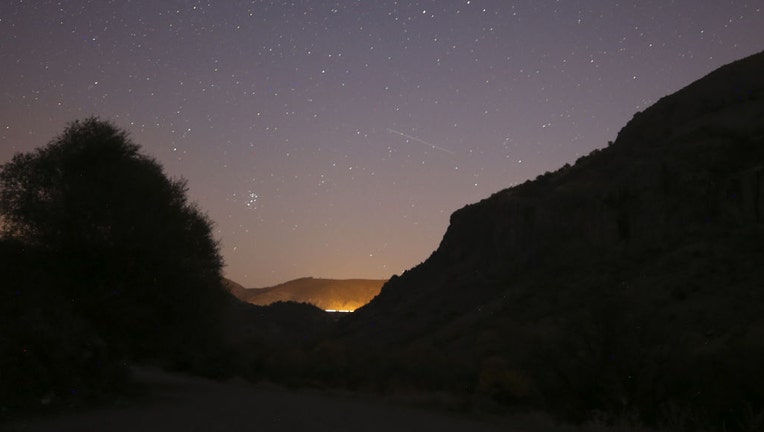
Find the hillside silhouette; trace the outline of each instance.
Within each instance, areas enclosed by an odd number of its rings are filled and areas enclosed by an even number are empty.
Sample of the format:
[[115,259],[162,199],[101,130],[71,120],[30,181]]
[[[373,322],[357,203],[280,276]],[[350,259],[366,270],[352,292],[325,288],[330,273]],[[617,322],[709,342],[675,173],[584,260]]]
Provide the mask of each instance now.
[[422,264],[387,282],[374,300],[340,322],[337,335],[360,365],[379,365],[372,373],[360,366],[354,379],[390,391],[410,388],[453,391],[500,405],[540,407],[579,422],[596,414],[612,423],[624,417],[677,429],[761,427],[764,410],[764,316],[764,118],[764,52],[722,67],[633,117],[613,143],[566,166],[456,211],[437,250]]
[[126,132],[105,121],[91,118],[70,123],[62,134],[33,152],[18,154],[0,168],[0,216],[3,222],[0,244],[0,392],[0,419],[19,410],[86,404],[127,388],[129,363],[147,361],[171,365],[175,368],[203,372],[219,361],[223,331],[221,323],[229,297],[221,285],[222,258],[211,232],[211,222],[187,197],[185,180],[167,178],[160,163],[140,152],[140,146],[132,142]]
[[226,282],[230,292],[243,301],[257,305],[267,305],[278,302],[291,302],[309,303],[323,310],[347,310],[352,311],[368,303],[378,294],[385,280],[358,279],[349,279],[343,280],[306,277],[286,282],[272,287],[252,289],[247,289],[231,281]]

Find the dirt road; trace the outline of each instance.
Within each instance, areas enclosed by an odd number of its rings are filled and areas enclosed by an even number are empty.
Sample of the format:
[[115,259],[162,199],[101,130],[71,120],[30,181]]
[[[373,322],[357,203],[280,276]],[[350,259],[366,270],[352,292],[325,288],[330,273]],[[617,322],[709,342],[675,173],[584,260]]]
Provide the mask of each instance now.
[[149,400],[123,407],[94,410],[63,415],[55,418],[24,421],[5,426],[12,431],[24,432],[43,431],[71,432],[132,431],[204,431],[313,431],[412,431],[435,430],[440,432],[457,431],[507,431],[506,427],[485,423],[446,413],[423,410],[346,396],[337,396],[314,392],[300,392],[258,387],[242,382],[219,383],[198,378],[169,374],[153,369],[141,369],[135,372],[137,378],[151,388]]

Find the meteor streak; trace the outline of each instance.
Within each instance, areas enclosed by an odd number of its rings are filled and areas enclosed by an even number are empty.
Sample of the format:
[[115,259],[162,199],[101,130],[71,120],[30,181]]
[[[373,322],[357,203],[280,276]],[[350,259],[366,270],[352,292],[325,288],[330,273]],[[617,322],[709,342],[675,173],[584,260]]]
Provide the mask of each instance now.
[[445,152],[451,154],[456,154],[453,151],[443,148],[421,139],[404,133],[390,128],[385,129],[390,133],[396,134],[401,136],[409,140],[413,141],[418,142],[434,149]]

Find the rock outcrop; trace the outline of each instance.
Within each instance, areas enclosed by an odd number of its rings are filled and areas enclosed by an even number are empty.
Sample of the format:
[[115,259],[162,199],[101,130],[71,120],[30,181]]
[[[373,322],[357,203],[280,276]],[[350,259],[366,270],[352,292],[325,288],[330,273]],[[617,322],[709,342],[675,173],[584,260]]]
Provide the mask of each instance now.
[[[348,321],[376,320],[378,326],[396,327],[384,337],[399,334],[409,336],[448,316],[460,315],[494,299],[505,291],[513,279],[557,265],[580,265],[609,255],[675,247],[700,240],[704,233],[758,227],[764,216],[764,66],[764,53],[723,67],[638,114],[622,129],[614,143],[577,160],[575,164],[544,175],[456,211],[438,249],[423,263],[386,283],[380,295]],[[400,320],[387,318],[414,313],[425,317],[407,330]]]
[[456,211],[437,250],[422,264],[389,281],[371,303],[340,321],[336,334],[358,358],[384,365],[375,375],[364,368],[364,376],[377,376],[374,385],[386,388],[390,382],[431,389],[442,389],[484,396],[501,403],[536,405],[576,420],[585,420],[594,410],[614,417],[628,411],[646,423],[674,428],[723,428],[733,423],[751,428],[764,408],[764,376],[760,368],[764,358],[764,148],[764,52],[723,67],[634,116],[611,144],[559,169]]

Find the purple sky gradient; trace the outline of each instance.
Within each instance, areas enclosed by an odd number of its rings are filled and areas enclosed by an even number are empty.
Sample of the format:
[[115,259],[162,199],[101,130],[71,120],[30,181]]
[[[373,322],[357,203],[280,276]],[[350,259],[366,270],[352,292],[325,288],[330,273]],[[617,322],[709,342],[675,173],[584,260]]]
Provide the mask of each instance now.
[[191,198],[214,219],[230,278],[249,287],[267,286],[302,276],[341,278],[387,278],[419,263],[436,248],[454,210],[570,162],[613,139],[633,114],[720,66],[764,49],[764,2],[719,0],[438,1],[257,1],[219,0],[203,1],[9,1],[0,2],[0,163],[48,142],[73,120],[96,115],[128,130],[136,143],[162,163],[170,175],[188,178]]

